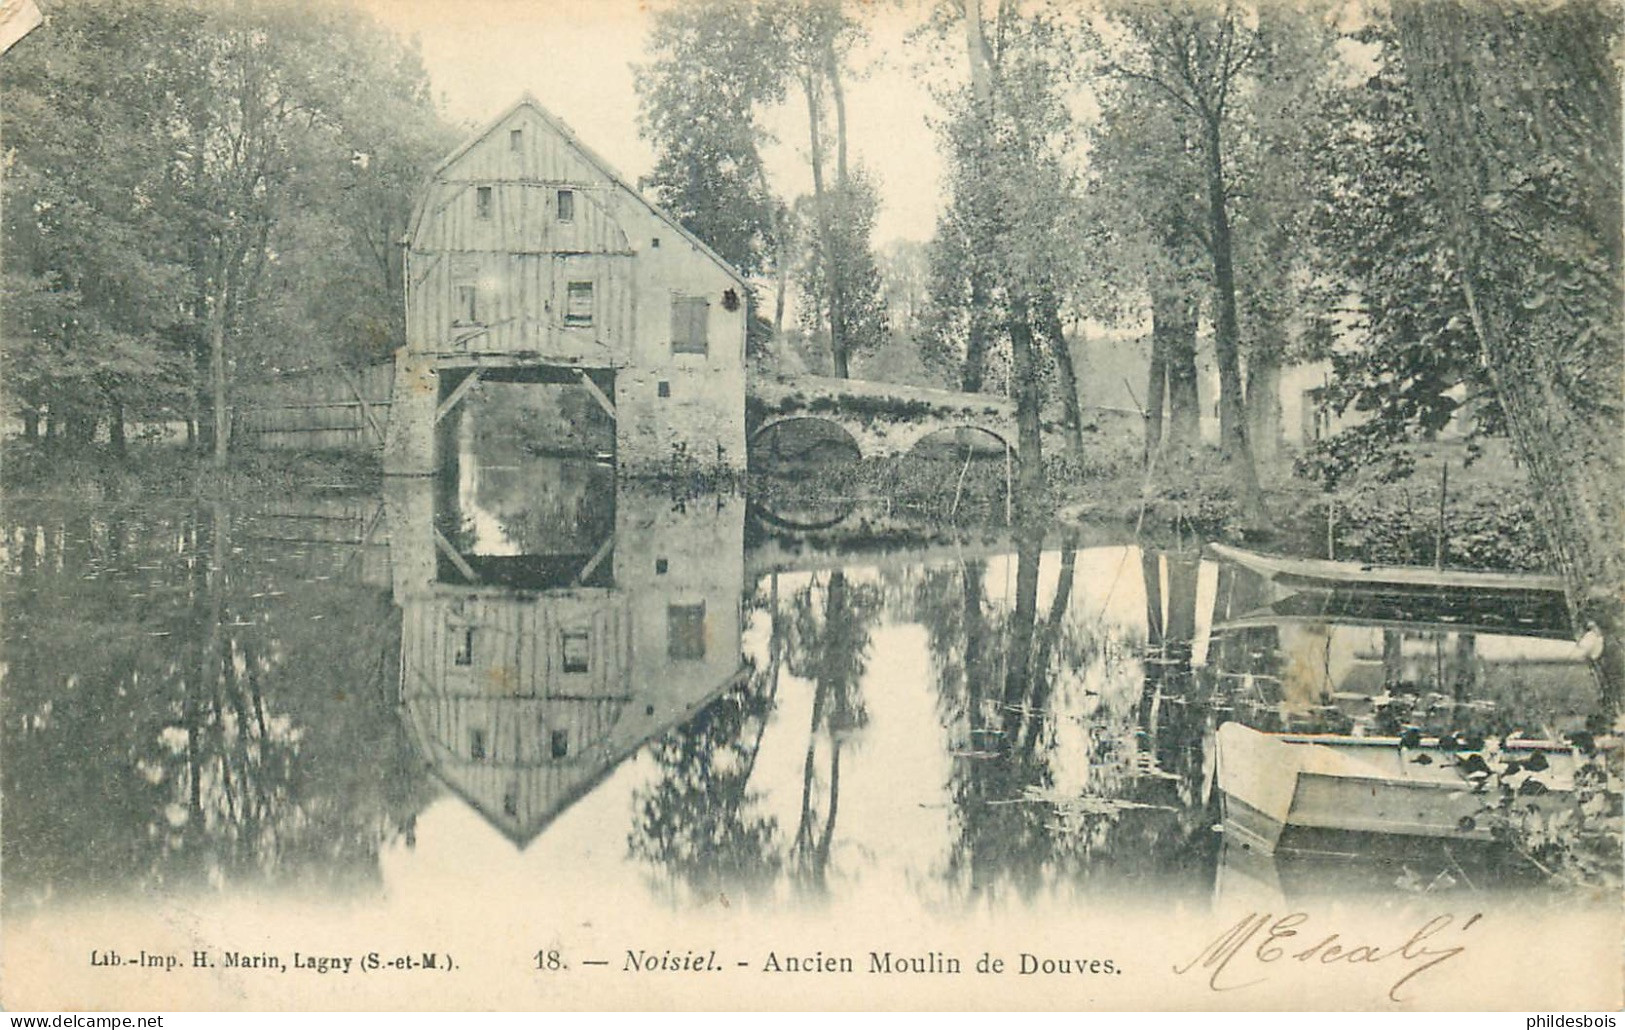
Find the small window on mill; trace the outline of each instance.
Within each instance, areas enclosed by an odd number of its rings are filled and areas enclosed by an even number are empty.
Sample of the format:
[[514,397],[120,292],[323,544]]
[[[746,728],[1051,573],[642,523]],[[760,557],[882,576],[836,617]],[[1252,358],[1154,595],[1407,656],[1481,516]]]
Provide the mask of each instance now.
[[562,659],[563,671],[567,673],[586,673],[590,671],[590,648],[591,640],[590,633],[584,630],[565,631],[562,635]]
[[486,186],[476,187],[476,214],[479,219],[489,219],[492,215],[493,191],[492,187]]
[[704,355],[708,353],[708,302],[702,297],[680,297],[672,298],[670,323],[673,353]]
[[470,666],[472,662],[474,639],[474,631],[471,627],[461,631],[455,638],[455,644],[453,660],[456,666]]
[[522,150],[523,146],[523,129],[511,129],[509,134],[510,146],[511,151],[518,152]]
[[562,189],[557,192],[557,221],[562,222],[572,222],[574,218],[574,190]]
[[552,758],[559,759],[566,757],[569,752],[569,739],[568,732],[564,730],[552,730],[550,736],[550,753]]
[[568,283],[567,300],[564,321],[565,326],[591,326],[593,322],[593,283],[589,281],[573,281]]
[[674,660],[698,660],[705,658],[705,607],[703,603],[668,606],[668,658]]
[[456,300],[454,312],[454,321],[463,324],[476,324],[478,320],[477,287],[472,284],[458,284],[456,288]]

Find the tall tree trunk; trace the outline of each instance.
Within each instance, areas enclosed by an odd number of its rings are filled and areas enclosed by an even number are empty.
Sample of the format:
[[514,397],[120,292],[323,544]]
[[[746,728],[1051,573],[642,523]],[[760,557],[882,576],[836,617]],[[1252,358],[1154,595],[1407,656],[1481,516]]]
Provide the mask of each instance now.
[[[200,221],[188,247],[192,273],[191,328],[192,357],[189,386],[188,444],[205,448],[211,444],[211,433],[204,419],[210,374],[208,258],[211,247],[208,233]],[[207,145],[207,126],[202,113],[195,111],[189,121],[191,133],[191,201],[201,207]]]
[[1018,484],[1017,511],[1019,520],[1028,521],[1036,516],[1035,506],[1043,495],[1044,481],[1037,354],[1031,320],[1030,305],[1024,293],[1014,292],[1008,299],[1009,313],[1007,323],[1012,355],[1011,392],[1015,402],[1018,434]]
[[821,106],[822,75],[817,67],[803,70],[802,82],[808,108],[810,159],[814,190],[814,206],[824,264],[825,303],[828,310],[828,327],[833,374],[840,378],[848,378],[848,362],[838,314],[839,301],[836,292],[836,276],[833,266],[833,241],[823,165],[822,113]]
[[1196,447],[1200,439],[1200,408],[1196,359],[1197,303],[1189,284],[1170,276],[1160,277],[1152,292],[1152,318],[1153,354],[1160,352],[1165,368],[1168,446],[1182,454]]
[[[1393,6],[1401,51],[1426,146],[1429,171],[1445,216],[1444,224],[1482,356],[1521,462],[1528,473],[1551,555],[1568,588],[1568,605],[1577,630],[1595,620],[1605,643],[1594,669],[1606,701],[1617,706],[1625,692],[1625,627],[1618,590],[1625,579],[1625,537],[1620,536],[1622,471],[1619,408],[1591,412],[1576,403],[1569,386],[1574,358],[1564,352],[1584,350],[1579,340],[1544,340],[1523,309],[1526,303],[1543,302],[1540,261],[1506,260],[1507,241],[1489,213],[1502,188],[1528,167],[1520,161],[1534,131],[1555,159],[1573,161],[1577,217],[1560,228],[1573,234],[1576,247],[1588,236],[1598,242],[1594,264],[1605,269],[1585,288],[1605,291],[1618,312],[1620,194],[1617,176],[1621,150],[1619,90],[1605,23],[1586,24],[1585,5],[1538,14],[1448,0],[1405,0]],[[1492,47],[1521,57],[1520,48],[1575,72],[1575,83],[1560,97],[1543,97],[1544,104],[1516,103],[1517,115],[1500,124],[1497,103],[1535,99],[1494,95],[1479,54]],[[1617,400],[1618,354],[1601,374]],[[1618,348],[1618,320],[1594,334]],[[1609,170],[1599,175],[1587,175],[1589,162],[1603,162]]]
[[127,446],[125,420],[125,408],[123,402],[116,399],[110,402],[109,417],[109,440],[111,449],[114,454],[122,457],[126,454]]
[[991,118],[993,94],[989,50],[986,40],[981,10],[981,0],[964,0],[964,15],[967,49],[973,96],[981,110],[983,120]]
[[226,314],[226,292],[223,288],[216,296],[217,301],[210,313],[209,321],[211,394],[213,409],[213,435],[212,458],[215,466],[224,466],[228,455],[230,428],[230,414],[227,395]]
[[783,341],[783,322],[789,275],[789,244],[786,211],[773,197],[767,178],[764,165],[757,163],[757,181],[763,197],[772,205],[777,287],[774,306],[773,329],[775,345]]
[[1146,385],[1146,401],[1143,412],[1144,422],[1144,432],[1142,464],[1148,465],[1161,445],[1165,407],[1164,402],[1168,387],[1168,369],[1166,333],[1158,318],[1158,307],[1154,299],[1152,328]]
[[1239,326],[1236,307],[1232,241],[1228,215],[1219,114],[1210,112],[1206,118],[1206,164],[1208,193],[1209,239],[1214,275],[1214,342],[1220,381],[1220,448],[1233,471],[1245,518],[1256,526],[1262,526],[1265,518],[1261,492],[1243,417],[1243,391],[1239,361]]
[[[837,375],[842,378],[848,377],[852,336],[849,314],[847,272],[850,255],[843,252],[838,253],[832,225],[831,237],[826,238],[825,261],[831,303],[832,348],[839,339],[836,359]],[[836,196],[842,204],[841,217],[851,217],[846,207],[850,201],[848,186],[846,107],[838,60],[832,41],[827,41],[825,57],[826,71],[835,113],[836,153]]]
[[1053,291],[1045,290],[1038,299],[1038,316],[1056,363],[1058,387],[1062,399],[1067,446],[1072,454],[1081,457],[1083,453],[1081,400],[1075,366],[1056,298]]
[[965,356],[961,379],[961,389],[968,393],[979,393],[983,390],[989,342],[984,314],[992,303],[988,271],[979,259],[969,270],[970,284],[970,314]]
[[[979,138],[972,159],[979,163],[985,160],[991,141],[988,128],[991,123],[994,101],[989,55],[982,22],[981,0],[964,0],[967,56],[970,71]],[[971,289],[970,326],[962,384],[964,392],[980,392],[984,385],[986,360],[990,342],[981,314],[989,309],[994,291],[990,271],[985,264],[986,255],[975,255],[969,272]]]
[[841,79],[839,60],[832,41],[826,47],[825,57],[827,74],[835,113],[836,145],[836,183],[838,188],[844,188],[848,182],[847,119],[843,84]]
[[1248,422],[1248,435],[1256,461],[1267,468],[1278,460],[1282,433],[1282,411],[1280,395],[1281,373],[1281,351],[1275,340],[1266,338],[1249,355],[1246,383],[1246,410]]

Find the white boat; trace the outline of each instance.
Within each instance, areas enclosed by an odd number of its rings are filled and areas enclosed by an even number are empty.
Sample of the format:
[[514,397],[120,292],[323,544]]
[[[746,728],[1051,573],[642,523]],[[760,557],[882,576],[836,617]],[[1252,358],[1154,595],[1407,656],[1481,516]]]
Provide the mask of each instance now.
[[1266,855],[1274,855],[1290,831],[1332,831],[1489,841],[1503,787],[1515,790],[1519,803],[1558,799],[1572,793],[1579,759],[1571,745],[1562,742],[1513,740],[1491,749],[1470,752],[1440,748],[1438,740],[1422,740],[1416,747],[1402,747],[1401,738],[1264,733],[1231,721],[1217,731],[1217,783],[1223,795],[1225,832],[1236,843]]
[[1534,573],[1441,569],[1419,566],[1392,566],[1320,559],[1307,559],[1257,553],[1217,543],[1209,543],[1207,548],[1216,556],[1251,570],[1267,579],[1287,585],[1323,588],[1339,587],[1361,589],[1476,591],[1498,593],[1529,593],[1562,594],[1565,587],[1560,577]]

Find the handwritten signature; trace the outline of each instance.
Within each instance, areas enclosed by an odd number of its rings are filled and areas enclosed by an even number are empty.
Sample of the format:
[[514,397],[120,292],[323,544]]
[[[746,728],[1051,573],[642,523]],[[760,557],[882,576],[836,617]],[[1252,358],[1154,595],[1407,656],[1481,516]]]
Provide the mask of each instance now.
[[1400,992],[1423,974],[1462,954],[1466,949],[1460,937],[1482,917],[1476,913],[1457,924],[1458,916],[1451,914],[1434,915],[1399,944],[1348,943],[1338,931],[1318,935],[1307,926],[1312,918],[1302,911],[1281,915],[1254,911],[1209,942],[1188,962],[1173,967],[1179,976],[1205,970],[1211,991],[1228,991],[1252,986],[1269,980],[1268,971],[1251,979],[1246,977],[1276,963],[1296,962],[1301,966],[1361,965],[1382,963],[1404,973],[1389,986],[1388,998],[1396,1002],[1410,1000]]

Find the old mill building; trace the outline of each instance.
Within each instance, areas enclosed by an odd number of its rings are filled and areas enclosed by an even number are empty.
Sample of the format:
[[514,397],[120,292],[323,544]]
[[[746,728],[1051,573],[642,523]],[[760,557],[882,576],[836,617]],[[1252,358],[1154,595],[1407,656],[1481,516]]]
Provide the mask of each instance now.
[[391,474],[427,475],[439,468],[445,439],[437,430],[483,382],[531,383],[584,392],[612,420],[615,461],[623,472],[666,467],[675,459],[742,469],[745,462],[745,384],[746,284],[740,275],[670,216],[653,206],[535,100],[527,96],[439,164],[421,198],[406,239],[406,346],[399,352],[385,463]]

